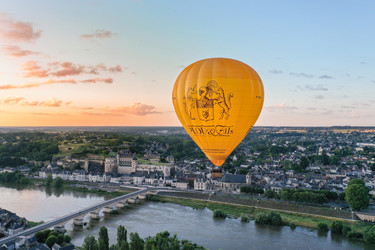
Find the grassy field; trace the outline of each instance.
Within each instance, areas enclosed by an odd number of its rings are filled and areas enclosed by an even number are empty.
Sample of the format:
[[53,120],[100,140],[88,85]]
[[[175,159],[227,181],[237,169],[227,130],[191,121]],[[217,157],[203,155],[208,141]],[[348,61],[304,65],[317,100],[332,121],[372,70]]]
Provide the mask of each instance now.
[[73,154],[78,153],[82,153],[85,149],[87,146],[87,144],[85,143],[69,143],[67,144],[62,144],[58,146],[59,148],[59,153],[54,156],[57,157],[62,157]]

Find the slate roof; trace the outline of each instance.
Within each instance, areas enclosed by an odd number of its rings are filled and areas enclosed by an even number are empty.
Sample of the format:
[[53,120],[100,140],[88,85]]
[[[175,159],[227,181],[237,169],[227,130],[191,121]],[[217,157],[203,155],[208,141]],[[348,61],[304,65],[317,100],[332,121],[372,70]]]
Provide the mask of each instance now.
[[221,182],[228,183],[246,183],[246,175],[234,174],[228,173],[226,174],[222,177]]

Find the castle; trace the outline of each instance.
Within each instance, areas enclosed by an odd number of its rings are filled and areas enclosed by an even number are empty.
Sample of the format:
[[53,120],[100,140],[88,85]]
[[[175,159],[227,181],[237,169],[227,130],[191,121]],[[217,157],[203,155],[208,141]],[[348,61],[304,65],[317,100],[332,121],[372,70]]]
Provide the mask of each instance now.
[[155,172],[159,172],[164,174],[164,178],[170,176],[171,172],[172,164],[160,164],[156,163],[152,164],[139,164],[138,159],[135,153],[132,153],[127,149],[124,150],[119,150],[116,156],[110,156],[105,159],[105,173],[129,174],[132,174],[138,172],[148,172],[146,173]]

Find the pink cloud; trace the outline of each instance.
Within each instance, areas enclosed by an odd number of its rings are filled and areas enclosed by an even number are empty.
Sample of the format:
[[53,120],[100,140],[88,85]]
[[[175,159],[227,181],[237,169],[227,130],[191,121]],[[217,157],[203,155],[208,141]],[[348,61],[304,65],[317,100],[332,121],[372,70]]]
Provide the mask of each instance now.
[[292,111],[298,109],[298,108],[294,106],[290,106],[285,103],[280,103],[280,104],[273,106],[269,106],[264,108],[270,111],[270,112],[281,111]]
[[40,102],[39,105],[40,106],[55,107],[60,107],[62,105],[63,101],[55,98],[51,98],[51,99],[44,101]]
[[41,30],[36,31],[31,23],[17,21],[11,18],[5,14],[4,13],[0,13],[0,35],[4,40],[19,42],[17,41],[27,42],[31,42],[39,38],[42,32]]
[[7,98],[3,100],[2,99],[2,103],[7,104],[17,104],[21,101],[25,99],[21,97],[9,97]]
[[81,38],[85,39],[89,39],[91,40],[95,38],[103,39],[108,38],[112,38],[110,37],[114,34],[111,31],[102,29],[99,29],[94,32],[90,34],[83,34],[82,33]]
[[83,80],[80,82],[85,83],[92,83],[103,82],[109,84],[113,83],[113,79],[111,78],[93,78],[89,79]]
[[49,76],[48,70],[43,69],[34,61],[28,61],[21,66],[24,72],[24,77],[29,78],[29,77],[33,77],[44,78]]
[[117,67],[110,67],[108,70],[111,72],[122,72],[122,69],[120,65],[115,66]]
[[72,79],[60,80],[52,80],[54,79],[39,83],[32,83],[20,85],[6,84],[8,85],[0,85],[0,89],[17,89],[30,88],[42,86],[47,85],[62,83],[63,84],[75,84],[77,83],[76,80]]
[[155,110],[155,106],[143,104],[141,103],[134,103],[133,105],[120,107],[110,110],[114,112],[128,113],[142,116],[150,114],[154,114],[161,113],[156,111]]
[[70,62],[64,62],[59,64],[59,66],[62,68],[54,72],[49,73],[54,76],[61,77],[69,76],[74,75],[78,75],[84,72],[85,66],[80,65],[76,65]]
[[34,52],[29,50],[24,50],[19,47],[20,46],[14,45],[3,46],[4,51],[8,54],[8,55],[16,57],[20,57],[32,55],[39,54],[38,52]]

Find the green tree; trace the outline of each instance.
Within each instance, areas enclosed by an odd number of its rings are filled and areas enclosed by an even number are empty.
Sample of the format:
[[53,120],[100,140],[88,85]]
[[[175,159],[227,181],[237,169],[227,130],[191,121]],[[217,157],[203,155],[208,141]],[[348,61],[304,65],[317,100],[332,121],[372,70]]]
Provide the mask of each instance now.
[[342,229],[342,235],[346,236],[351,230],[352,230],[350,226],[344,225]]
[[225,218],[227,217],[227,213],[226,215],[222,210],[216,209],[215,211],[214,209],[213,217],[216,218]]
[[57,242],[60,246],[64,241],[64,236],[61,234],[60,233],[57,237]]
[[318,226],[318,231],[322,233],[325,233],[329,231],[329,228],[327,224],[325,223],[319,223]]
[[117,229],[117,244],[119,247],[122,241],[127,241],[127,232],[126,228],[122,225],[120,225]]
[[100,250],[109,250],[109,239],[107,227],[103,226],[100,228],[98,241],[99,247]]
[[46,182],[46,186],[49,187],[51,186],[53,179],[52,174],[48,174],[47,177]]
[[98,245],[98,243],[94,236],[86,236],[84,240],[84,242],[82,248],[86,250],[99,250]]
[[139,235],[136,231],[135,233],[130,233],[130,240],[129,249],[132,250],[143,250],[144,248],[144,241]]
[[323,165],[329,165],[329,157],[324,149],[321,156],[321,161]]
[[331,224],[330,228],[332,233],[338,234],[342,234],[343,225],[341,221],[333,221]]
[[264,198],[265,197],[269,199],[274,199],[278,198],[278,196],[277,192],[274,191],[270,189],[268,190],[266,190],[264,194]]
[[61,188],[63,186],[64,182],[64,180],[60,177],[58,177],[54,179],[53,182],[53,186],[56,188]]
[[71,236],[67,234],[64,236],[64,240],[66,243],[70,243],[72,238],[71,237]]
[[121,241],[119,245],[117,247],[118,250],[129,250],[129,244],[128,242],[123,240],[124,241]]
[[48,238],[51,231],[50,229],[45,229],[44,231],[43,229],[43,234],[44,238],[43,242],[46,242],[44,241]]
[[308,168],[310,163],[309,162],[308,158],[304,156],[302,156],[300,160],[300,164],[301,168],[305,170],[307,168]]
[[50,236],[46,239],[46,240],[45,244],[50,248],[52,248],[53,245],[58,242],[58,238],[56,236],[52,235]]
[[42,231],[38,231],[40,232],[35,233],[35,236],[38,242],[40,243],[44,243],[45,241],[44,233]]
[[368,188],[365,187],[365,184],[363,180],[358,179],[354,179],[348,183],[348,187],[345,190],[345,198],[350,207],[355,211],[359,211],[360,210],[368,207],[369,205],[369,192]]
[[365,186],[365,184],[364,180],[360,179],[352,179],[348,184],[348,188],[350,185],[358,184],[364,186]]

